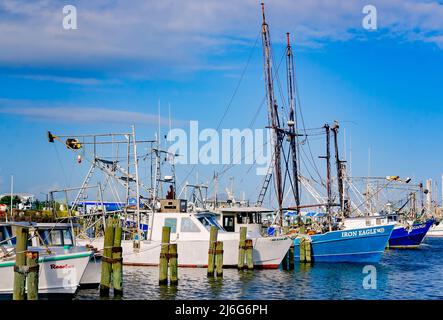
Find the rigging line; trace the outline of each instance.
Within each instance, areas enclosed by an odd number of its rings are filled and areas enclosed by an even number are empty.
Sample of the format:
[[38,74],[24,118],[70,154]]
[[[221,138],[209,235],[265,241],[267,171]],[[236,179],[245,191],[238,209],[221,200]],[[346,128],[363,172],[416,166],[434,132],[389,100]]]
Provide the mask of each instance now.
[[57,148],[55,144],[53,144],[54,149],[56,153],[57,158],[60,166],[62,170],[62,174],[64,178],[65,182],[65,189],[69,188],[68,187],[68,183],[66,173],[62,162]]
[[[224,113],[218,124],[216,131],[218,131],[220,128],[224,120],[232,105],[234,99],[242,82],[244,78],[244,76],[248,68],[259,39],[260,37],[261,31],[260,31],[257,36],[254,45],[251,50],[246,64],[242,72],[239,80],[236,86],[227,106],[225,109]],[[192,173],[196,167],[195,163],[184,180],[188,179],[188,178]]]
[[[258,116],[258,115],[262,108],[266,100],[267,96],[266,93],[259,107],[250,124],[250,128],[254,124]],[[275,80],[278,79],[278,73],[282,64],[284,55],[286,54],[283,54],[283,55],[277,67],[277,68],[272,77],[274,81]],[[237,154],[240,150],[241,153],[241,148],[243,147],[244,139],[242,139],[239,143],[240,149],[237,149]],[[226,166],[225,164],[222,170],[223,174],[225,171],[223,171]],[[228,170],[233,167],[231,166]]]
[[364,201],[357,206],[354,210],[350,212],[350,215],[360,208],[360,207],[364,205],[368,202],[370,201],[379,193],[384,189],[387,188],[388,185],[392,183],[392,181],[390,181],[385,184],[385,185],[381,187],[374,193]]
[[[299,91],[297,78],[295,68],[295,61],[294,64],[294,80],[296,97],[298,105],[300,112],[296,114],[299,114],[301,119],[303,130],[306,135],[306,127],[302,110],[302,105],[301,103]],[[315,163],[310,144],[309,140],[306,136],[306,140],[308,148],[314,167],[315,170],[320,180],[322,182],[322,178],[319,172],[319,170]]]
[[242,72],[239,80],[231,97],[223,115],[219,122],[216,130],[218,131],[220,128],[224,120],[232,105],[234,99],[242,82],[246,72],[248,68],[252,57],[256,47],[257,47],[258,40],[260,37],[260,33],[258,33],[254,45],[251,50],[246,64]]

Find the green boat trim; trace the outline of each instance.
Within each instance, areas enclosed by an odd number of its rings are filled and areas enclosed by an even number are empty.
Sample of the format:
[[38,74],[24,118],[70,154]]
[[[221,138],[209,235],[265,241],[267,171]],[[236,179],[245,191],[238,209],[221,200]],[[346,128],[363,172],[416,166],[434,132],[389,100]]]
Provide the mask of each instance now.
[[[70,260],[73,259],[86,257],[90,257],[93,253],[94,252],[86,252],[84,253],[80,253],[68,254],[56,256],[50,256],[40,257],[39,259],[39,263],[54,261]],[[6,262],[0,262],[0,268],[3,267],[8,267],[13,266],[15,265],[15,261],[10,261]]]

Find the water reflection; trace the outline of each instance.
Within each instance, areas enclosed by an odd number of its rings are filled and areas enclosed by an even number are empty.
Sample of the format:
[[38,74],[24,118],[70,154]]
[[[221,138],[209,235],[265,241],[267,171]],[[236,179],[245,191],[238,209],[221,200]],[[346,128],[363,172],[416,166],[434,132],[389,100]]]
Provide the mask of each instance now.
[[[235,269],[225,269],[223,278],[207,278],[206,269],[199,269],[179,268],[179,282],[177,286],[158,286],[158,268],[152,267],[124,267],[124,292],[123,299],[241,299],[359,299],[443,299],[443,239],[426,239],[426,245],[417,250],[390,250],[386,252],[381,263],[376,265],[377,277],[377,286],[375,290],[363,288],[363,279],[367,275],[363,273],[364,265],[346,264],[303,264],[295,263],[295,270],[269,270],[239,271]],[[99,299],[98,289],[79,291],[74,299]]]

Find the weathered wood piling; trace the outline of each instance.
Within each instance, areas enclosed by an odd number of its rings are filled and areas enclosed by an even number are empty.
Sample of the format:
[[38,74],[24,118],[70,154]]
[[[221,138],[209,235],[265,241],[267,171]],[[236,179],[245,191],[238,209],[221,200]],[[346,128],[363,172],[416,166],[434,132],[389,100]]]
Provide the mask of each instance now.
[[282,261],[282,269],[285,270],[293,270],[294,268],[294,245],[292,244],[284,257]]
[[245,245],[247,232],[247,228],[245,227],[241,227],[240,230],[239,250],[238,255],[238,269],[241,270],[244,268],[245,262]]
[[311,263],[312,261],[312,249],[311,242],[309,239],[305,238],[301,238],[300,241],[299,247],[300,253],[300,262],[307,263]]
[[208,253],[208,261],[207,272],[207,276],[210,277],[214,276],[215,261],[216,255],[216,246],[218,233],[218,229],[216,227],[212,226],[211,225],[210,232],[209,246]]
[[289,270],[293,270],[294,268],[294,263],[295,265],[294,258],[294,244],[292,244],[289,249],[288,254],[288,268]]
[[173,285],[177,285],[178,283],[178,261],[177,244],[170,244],[169,247],[169,258],[170,278],[170,284]]
[[27,300],[38,300],[38,294],[39,272],[39,252],[35,251],[26,251],[26,265],[28,270],[27,277]]
[[253,270],[254,267],[253,262],[253,240],[251,239],[246,239],[245,242],[246,255],[247,265],[247,269],[249,270]]
[[224,254],[223,246],[223,242],[221,241],[217,241],[215,246],[216,262],[216,276],[219,277],[223,277],[223,252]]
[[121,244],[122,238],[122,226],[119,220],[115,219],[114,224],[114,238],[112,252],[112,257],[113,261],[112,266],[112,276],[113,284],[114,296],[123,296],[123,270],[122,248]]
[[112,271],[112,251],[114,244],[114,235],[115,233],[114,222],[112,218],[109,218],[106,222],[105,232],[104,239],[104,245],[102,261],[101,279],[100,286],[100,296],[109,296],[109,293],[111,285]]
[[116,218],[108,218],[106,222],[102,263],[100,287],[100,296],[109,296],[111,285],[112,285],[115,297],[120,297],[123,293],[123,264],[121,240],[122,240],[122,226],[120,220]]
[[16,260],[14,268],[14,279],[13,296],[13,300],[25,300],[26,282],[26,275],[25,271],[26,261],[26,255],[28,235],[28,229],[23,227],[16,227]]
[[163,285],[168,283],[168,261],[170,237],[170,231],[171,231],[170,227],[163,226],[162,233],[161,249],[160,253],[159,272],[159,285]]

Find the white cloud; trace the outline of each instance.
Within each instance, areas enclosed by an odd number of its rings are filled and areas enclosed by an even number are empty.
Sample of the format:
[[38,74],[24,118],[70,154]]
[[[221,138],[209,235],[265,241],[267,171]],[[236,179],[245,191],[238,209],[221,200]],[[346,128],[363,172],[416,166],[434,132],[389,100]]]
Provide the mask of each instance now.
[[116,79],[106,80],[94,78],[80,77],[59,76],[39,74],[33,75],[27,74],[25,75],[17,75],[14,77],[33,80],[40,81],[47,81],[61,83],[73,84],[86,86],[108,84],[118,84],[122,82]]
[[[55,0],[28,1],[22,0],[3,0],[0,4],[0,42],[2,46],[0,53],[0,64],[15,65],[85,66],[101,70],[105,67],[132,69],[149,68],[154,72],[166,68],[195,71],[210,66],[208,59],[230,46],[251,46],[260,29],[261,18],[259,0],[226,1],[214,0],[188,0],[184,1],[168,0],[157,1],[135,0],[129,2],[121,0],[107,1],[103,0],[89,1],[83,0],[69,1],[77,7],[79,30],[63,30],[62,25],[62,3]],[[274,42],[283,41],[285,32],[290,30],[297,46],[318,46],[327,41],[346,41],[365,36],[365,31],[361,28],[362,10],[367,1],[359,0],[313,0],[309,1],[276,0],[267,2],[267,16]],[[375,0],[370,2],[378,8],[379,27],[391,35],[405,40],[441,43],[441,34],[443,30],[443,6],[436,1],[418,0]]]
[[[53,121],[75,123],[95,123],[100,122],[130,124],[150,124],[157,125],[159,121],[158,115],[154,115],[150,114],[132,111],[101,108],[82,107],[70,106],[51,106],[47,107],[35,102],[23,100],[18,100],[0,99],[0,114],[12,115],[24,117],[33,120]],[[160,124],[165,126],[169,125],[169,119],[160,117]],[[170,119],[174,124],[179,125],[184,123],[184,121],[175,119]]]

